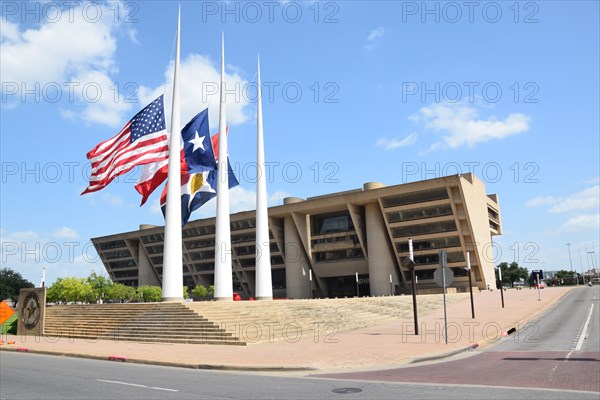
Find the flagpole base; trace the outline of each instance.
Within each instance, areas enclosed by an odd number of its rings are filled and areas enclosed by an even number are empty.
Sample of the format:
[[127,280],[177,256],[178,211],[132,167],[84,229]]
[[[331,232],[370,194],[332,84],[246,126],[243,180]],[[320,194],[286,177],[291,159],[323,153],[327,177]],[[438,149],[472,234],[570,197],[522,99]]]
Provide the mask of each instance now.
[[182,302],[184,301],[183,297],[163,297],[162,300],[162,302]]
[[231,297],[215,297],[214,300],[217,301],[233,301],[233,298]]
[[273,300],[272,296],[258,296],[260,297],[256,297],[255,300]]

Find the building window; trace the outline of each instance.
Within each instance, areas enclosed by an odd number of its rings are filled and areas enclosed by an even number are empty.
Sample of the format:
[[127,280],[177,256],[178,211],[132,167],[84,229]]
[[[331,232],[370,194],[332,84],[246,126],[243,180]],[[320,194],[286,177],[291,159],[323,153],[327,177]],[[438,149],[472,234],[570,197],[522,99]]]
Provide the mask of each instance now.
[[104,243],[99,243],[99,248],[102,250],[108,250],[122,248],[126,247],[126,244],[124,240],[118,240],[116,241],[112,241]]
[[[461,246],[460,238],[457,236],[450,237],[440,238],[435,239],[421,240],[417,240],[413,241],[413,251],[422,251],[434,249],[457,247]],[[407,253],[409,250],[407,241],[405,241],[396,244],[397,251],[403,253]]]
[[125,249],[121,250],[108,252],[104,252],[104,258],[107,260],[111,260],[120,258],[131,257],[131,254],[129,250]]
[[130,268],[138,266],[137,265],[135,261],[136,260],[130,259],[129,260],[119,261],[107,262],[108,266],[112,269]]
[[316,262],[326,262],[344,260],[348,259],[363,258],[363,254],[361,249],[349,249],[345,250],[331,251],[316,253]]
[[194,264],[194,269],[197,271],[210,271],[214,270],[214,265],[211,261],[211,263],[207,263],[197,264],[199,263]]
[[[439,264],[439,253],[434,253],[432,254],[422,255],[418,255],[414,256],[414,260],[416,265],[431,264]],[[461,251],[457,252],[447,252],[447,263],[462,262],[466,260],[462,251]]]
[[275,270],[272,270],[272,285],[273,289],[285,289],[286,287],[286,278],[285,269],[279,269]]
[[239,230],[255,228],[256,224],[256,220],[254,219],[247,219],[249,220],[232,221],[230,227],[231,225],[231,231],[235,231]]
[[161,234],[155,234],[143,236],[141,236],[141,240],[143,244],[145,244],[157,242],[163,242],[164,240],[164,234],[160,233]]
[[271,259],[271,264],[274,265],[279,265],[284,264],[284,261],[282,256],[272,256]]
[[456,225],[454,221],[443,221],[435,223],[427,224],[423,224],[406,226],[402,227],[392,228],[392,234],[394,238],[414,236],[438,233],[457,231]]
[[213,225],[205,225],[207,226],[202,226],[190,228],[183,230],[183,235],[182,233],[183,238],[196,237],[200,236],[211,235],[215,233],[215,226]]
[[315,235],[328,234],[332,233],[354,231],[354,227],[350,215],[346,210],[341,212],[312,216],[311,227],[312,225],[312,234]]
[[453,214],[451,206],[449,204],[445,205],[442,205],[417,209],[413,209],[401,211],[387,213],[388,222],[391,223],[397,222],[414,220],[444,216],[452,215]]
[[446,188],[445,187],[439,188],[414,192],[391,196],[383,197],[382,199],[382,203],[385,208],[432,201],[445,199],[449,198]]

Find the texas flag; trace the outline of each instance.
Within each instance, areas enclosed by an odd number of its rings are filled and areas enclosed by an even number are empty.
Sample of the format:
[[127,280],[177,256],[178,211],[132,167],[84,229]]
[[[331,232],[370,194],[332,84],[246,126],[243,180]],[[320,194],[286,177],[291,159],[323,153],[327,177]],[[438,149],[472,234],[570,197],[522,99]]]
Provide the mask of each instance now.
[[[183,128],[182,132],[183,144],[180,156],[182,161],[182,169],[185,165],[189,173],[201,172],[213,170],[217,168],[213,146],[213,142],[210,137],[208,119],[208,108],[198,114]],[[168,159],[154,163],[145,165],[142,170],[141,175],[134,188],[142,195],[141,206],[146,202],[151,193],[167,179],[168,171]]]
[[[216,156],[218,149],[218,133],[211,138],[209,133],[208,110],[204,110],[193,118],[182,130],[183,146],[180,154],[181,188],[182,226],[186,224],[190,217],[191,213],[216,196],[217,181],[218,177]],[[136,189],[143,196],[142,204],[146,201],[149,195],[166,180],[168,167],[167,163],[157,163],[144,168],[141,177],[136,185]],[[235,176],[228,159],[229,188],[236,187],[239,183]],[[164,215],[165,211],[167,189],[165,184],[161,196],[161,207]]]

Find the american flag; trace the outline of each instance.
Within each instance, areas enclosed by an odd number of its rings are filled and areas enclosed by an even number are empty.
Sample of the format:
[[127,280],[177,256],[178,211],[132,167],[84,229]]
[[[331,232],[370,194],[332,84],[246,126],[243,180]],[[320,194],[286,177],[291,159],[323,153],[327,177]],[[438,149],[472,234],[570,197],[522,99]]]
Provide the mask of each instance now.
[[86,155],[90,161],[92,169],[89,185],[81,194],[84,194],[101,190],[115,178],[131,170],[136,166],[168,160],[168,146],[163,101],[163,95],[161,95],[132,118],[118,134],[112,138],[99,144]]

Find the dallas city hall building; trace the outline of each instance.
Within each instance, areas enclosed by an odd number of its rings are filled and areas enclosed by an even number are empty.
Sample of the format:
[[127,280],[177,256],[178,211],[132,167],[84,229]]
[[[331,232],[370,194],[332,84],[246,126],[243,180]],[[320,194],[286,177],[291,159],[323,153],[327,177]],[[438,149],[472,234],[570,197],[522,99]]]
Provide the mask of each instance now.
[[[482,181],[469,173],[391,186],[369,182],[359,189],[303,199],[292,197],[284,199],[283,205],[269,208],[270,247],[274,298],[295,298],[355,296],[357,291],[356,276],[358,272],[360,296],[373,296],[410,293],[412,273],[401,265],[401,260],[408,255],[408,238],[413,239],[415,269],[420,293],[436,292],[440,290],[433,281],[433,273],[439,266],[439,250],[446,249],[448,266],[453,270],[455,279],[450,286],[461,292],[468,289],[467,250],[470,254],[473,285],[481,289],[495,286],[494,264],[490,256],[493,236],[502,234],[498,195],[487,195]],[[141,225],[139,230],[91,239],[112,280],[133,286],[152,285],[160,286],[162,277],[164,226]],[[200,284],[207,287],[214,282],[215,217],[187,222],[183,230],[183,283],[190,288]],[[231,214],[232,263],[234,290],[246,298],[254,296],[255,280],[255,210]]]

